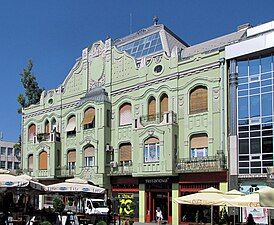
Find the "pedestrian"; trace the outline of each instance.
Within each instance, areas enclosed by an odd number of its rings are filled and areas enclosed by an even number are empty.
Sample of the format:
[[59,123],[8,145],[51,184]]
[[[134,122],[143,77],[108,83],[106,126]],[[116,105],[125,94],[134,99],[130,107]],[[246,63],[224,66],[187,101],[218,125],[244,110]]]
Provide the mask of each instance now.
[[251,214],[249,214],[247,218],[246,224],[249,225],[256,225],[255,220],[254,222],[253,215]]
[[159,225],[163,219],[162,211],[161,211],[160,207],[157,207],[156,212],[156,219],[157,225]]

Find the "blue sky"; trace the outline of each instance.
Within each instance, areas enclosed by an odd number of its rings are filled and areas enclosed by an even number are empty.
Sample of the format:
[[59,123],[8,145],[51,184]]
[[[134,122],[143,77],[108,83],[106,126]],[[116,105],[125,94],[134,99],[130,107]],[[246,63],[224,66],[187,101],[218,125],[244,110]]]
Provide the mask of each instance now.
[[229,33],[236,31],[238,25],[248,22],[255,25],[274,20],[273,10],[274,6],[274,0],[265,0],[261,1],[253,0],[209,0],[205,1],[199,0],[111,0],[100,1],[86,0],[46,0],[42,1],[32,0],[1,0],[0,13],[0,95],[0,129],[3,133],[4,140],[17,141],[20,131],[21,116],[17,112],[18,107],[17,98],[18,94],[23,91],[19,75],[29,59],[33,59],[34,67],[33,71],[40,86],[46,89],[58,87],[64,80],[75,61],[81,54],[82,49],[94,42],[109,35],[114,39],[125,36],[130,32],[130,12],[132,16],[132,28],[133,32],[145,27],[152,25],[152,16],[158,15],[160,23],[164,24],[185,41],[192,45]]

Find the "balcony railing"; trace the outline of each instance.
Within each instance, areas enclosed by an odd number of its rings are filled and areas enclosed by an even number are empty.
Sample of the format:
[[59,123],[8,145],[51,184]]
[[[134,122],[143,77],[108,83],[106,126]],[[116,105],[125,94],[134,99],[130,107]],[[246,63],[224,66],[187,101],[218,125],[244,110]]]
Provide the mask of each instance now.
[[111,163],[110,165],[110,169],[109,174],[112,175],[131,175],[133,171],[133,166],[131,165],[118,165],[114,163]]
[[40,177],[48,177],[48,170],[38,170],[38,172],[37,176]]
[[150,115],[141,116],[140,119],[140,123],[144,126],[146,126],[152,124],[170,124],[177,123],[177,114],[175,112],[171,111],[161,114],[159,112],[158,114]]
[[202,172],[213,172],[222,171],[226,169],[227,169],[226,161],[226,157],[221,155],[219,156],[210,156],[198,158],[186,158],[180,159],[177,161],[176,168],[176,172],[179,173],[183,173]]
[[39,143],[44,141],[49,142],[60,142],[60,133],[55,131],[48,133],[40,133],[33,137],[33,143],[37,143],[37,142]]
[[62,166],[64,167],[56,168],[55,171],[55,176],[58,177],[70,177],[75,175],[76,173],[76,168],[75,166],[72,170],[72,168],[68,168],[67,166]]

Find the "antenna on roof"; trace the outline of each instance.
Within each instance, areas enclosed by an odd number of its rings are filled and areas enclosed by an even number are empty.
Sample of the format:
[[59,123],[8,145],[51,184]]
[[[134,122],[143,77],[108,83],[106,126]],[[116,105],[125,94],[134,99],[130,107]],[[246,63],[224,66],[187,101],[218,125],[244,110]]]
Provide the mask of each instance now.
[[156,25],[158,24],[159,18],[158,16],[154,16],[153,19],[153,24]]
[[132,34],[132,13],[130,13],[130,25],[129,30],[130,28],[130,34]]

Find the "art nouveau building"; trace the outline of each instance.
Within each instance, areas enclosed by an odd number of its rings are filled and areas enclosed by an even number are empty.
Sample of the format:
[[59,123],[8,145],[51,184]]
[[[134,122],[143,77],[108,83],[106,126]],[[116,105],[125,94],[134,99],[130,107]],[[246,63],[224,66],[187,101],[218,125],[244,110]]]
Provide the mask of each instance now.
[[[44,183],[55,182],[73,176],[84,178],[107,189],[116,206],[134,201],[131,209],[137,220],[151,222],[155,217],[155,208],[160,205],[164,214],[164,219],[176,225],[187,212],[197,212],[184,206],[179,206],[173,202],[173,198],[213,186],[226,191],[228,187],[227,158],[227,85],[227,70],[224,50],[227,45],[238,42],[246,37],[246,27],[235,32],[191,47],[163,25],[155,25],[120,39],[99,41],[84,49],[62,84],[55,89],[43,92],[39,104],[23,109],[23,169]],[[186,220],[193,220],[191,213]]]

